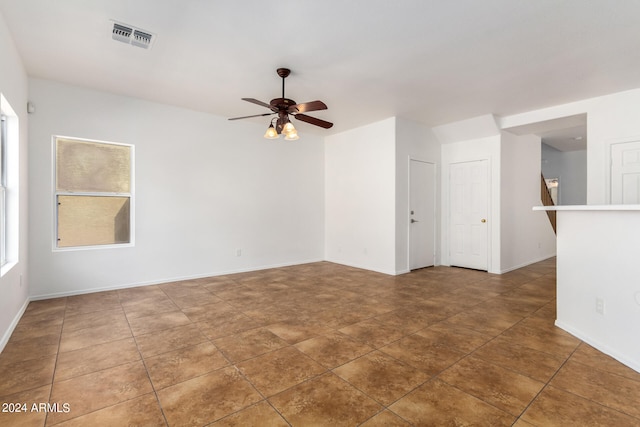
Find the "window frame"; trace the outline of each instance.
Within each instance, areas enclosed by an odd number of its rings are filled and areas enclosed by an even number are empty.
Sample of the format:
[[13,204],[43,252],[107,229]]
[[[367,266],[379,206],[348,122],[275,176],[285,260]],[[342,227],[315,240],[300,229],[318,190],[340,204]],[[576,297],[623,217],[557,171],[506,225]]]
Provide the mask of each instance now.
[[[60,252],[90,250],[103,249],[126,248],[135,246],[135,146],[131,144],[108,141],[66,136],[62,135],[54,135],[52,138],[52,198],[53,220],[52,247],[54,252]],[[128,147],[130,151],[130,189],[129,193],[115,192],[73,191],[57,191],[57,139],[69,140],[97,144],[102,144]],[[58,246],[58,200],[59,196],[83,196],[106,197],[129,197],[129,242],[107,244],[103,244],[72,246]]]
[[8,120],[7,116],[2,112],[0,112],[0,268],[5,266],[9,262],[7,254],[8,250],[7,241],[7,233],[8,229],[7,224],[7,218],[8,214],[7,207],[7,194],[8,190],[7,177],[7,160]]
[[4,204],[1,209],[4,216],[4,229],[0,238],[3,244],[0,257],[3,258],[0,267],[0,277],[4,277],[12,268],[18,264],[20,256],[20,222],[19,218],[20,194],[20,123],[19,118],[4,95],[0,91],[0,113],[4,118],[4,128],[2,137],[4,148],[2,155],[4,179]]

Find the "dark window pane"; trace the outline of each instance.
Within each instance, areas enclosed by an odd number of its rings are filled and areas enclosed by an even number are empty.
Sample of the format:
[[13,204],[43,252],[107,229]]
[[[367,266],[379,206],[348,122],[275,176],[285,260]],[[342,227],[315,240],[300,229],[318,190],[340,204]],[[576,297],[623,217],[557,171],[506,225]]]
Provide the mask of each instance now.
[[57,191],[88,192],[103,192],[130,193],[131,159],[131,151],[129,146],[64,139],[58,138],[56,142],[56,187]]
[[83,246],[130,243],[130,197],[80,196],[60,196],[58,198],[58,247]]

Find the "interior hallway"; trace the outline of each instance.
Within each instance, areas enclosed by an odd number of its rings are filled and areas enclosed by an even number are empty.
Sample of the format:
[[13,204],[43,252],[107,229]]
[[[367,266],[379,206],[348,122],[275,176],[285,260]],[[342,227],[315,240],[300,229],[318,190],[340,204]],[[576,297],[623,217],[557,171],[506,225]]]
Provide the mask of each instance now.
[[[0,413],[0,425],[67,426],[135,425],[292,426],[328,425],[369,426],[474,424],[481,425],[640,425],[640,374],[599,352],[555,326],[555,258],[501,275],[448,267],[429,268],[394,277],[326,262],[31,302],[0,357],[0,403],[27,403],[27,413]],[[32,403],[58,402],[60,412],[31,412]]]

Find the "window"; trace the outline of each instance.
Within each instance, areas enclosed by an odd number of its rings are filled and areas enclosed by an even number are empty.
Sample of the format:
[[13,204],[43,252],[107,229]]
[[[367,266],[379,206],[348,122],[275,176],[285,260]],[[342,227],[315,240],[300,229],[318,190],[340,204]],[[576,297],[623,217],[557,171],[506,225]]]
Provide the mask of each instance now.
[[0,266],[4,266],[7,262],[7,208],[7,165],[6,161],[7,141],[7,117],[3,114],[0,113],[0,195]]
[[124,144],[111,143],[83,140],[64,137],[55,137],[55,187],[56,221],[56,248],[72,248],[111,245],[132,244],[132,208],[133,146]]
[[5,98],[0,92],[0,276],[4,276],[12,267],[18,263],[19,220],[19,119]]

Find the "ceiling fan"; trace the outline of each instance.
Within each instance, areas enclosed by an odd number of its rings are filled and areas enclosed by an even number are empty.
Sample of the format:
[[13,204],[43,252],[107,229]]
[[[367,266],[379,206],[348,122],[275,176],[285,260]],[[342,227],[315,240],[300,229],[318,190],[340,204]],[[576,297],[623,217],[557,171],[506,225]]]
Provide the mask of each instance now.
[[[326,104],[319,100],[298,104],[293,100],[285,97],[285,79],[291,73],[290,69],[284,68],[278,68],[277,73],[282,79],[282,97],[273,99],[268,104],[253,98],[242,98],[242,100],[268,108],[271,112],[267,113],[238,117],[230,118],[227,120],[236,120],[278,114],[272,121],[264,137],[271,139],[277,138],[283,132],[288,140],[298,139],[297,133],[290,121],[289,117],[290,115],[301,121],[327,129],[332,127],[333,123],[309,116],[303,113],[327,109]],[[276,124],[274,128],[274,120]]]

